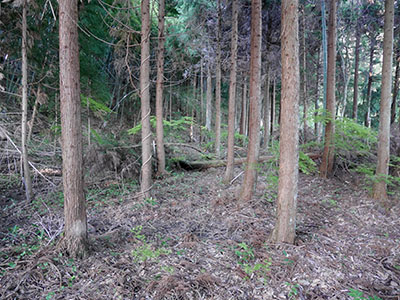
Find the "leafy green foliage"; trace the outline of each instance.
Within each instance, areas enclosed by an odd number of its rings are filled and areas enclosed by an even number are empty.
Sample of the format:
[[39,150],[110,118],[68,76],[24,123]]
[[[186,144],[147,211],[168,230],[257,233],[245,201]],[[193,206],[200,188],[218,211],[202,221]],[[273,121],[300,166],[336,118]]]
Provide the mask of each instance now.
[[112,110],[102,103],[93,99],[94,98],[87,96],[83,96],[85,95],[81,94],[81,103],[82,107],[87,107],[89,101],[89,108],[93,111],[96,116],[100,117],[104,117],[105,114],[112,113]]
[[362,291],[351,288],[350,289],[349,293],[348,291],[348,296],[352,297],[352,299],[357,300],[383,300],[379,297],[375,296],[364,296],[363,292]]

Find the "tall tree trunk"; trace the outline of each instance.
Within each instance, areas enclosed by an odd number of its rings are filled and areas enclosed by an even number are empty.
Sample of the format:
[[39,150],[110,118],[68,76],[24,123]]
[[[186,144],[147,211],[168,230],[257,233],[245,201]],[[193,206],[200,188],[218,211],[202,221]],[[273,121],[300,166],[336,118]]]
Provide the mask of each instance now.
[[165,172],[165,156],[164,141],[163,118],[163,94],[164,72],[164,45],[165,41],[164,32],[165,5],[165,0],[159,0],[158,33],[158,47],[157,70],[156,95],[156,128],[157,150],[158,169],[157,172],[158,175],[163,175]]
[[150,197],[150,191],[152,184],[152,157],[151,140],[152,136],[150,124],[150,116],[151,112],[150,105],[150,80],[149,76],[150,70],[150,5],[149,0],[141,0],[141,17],[142,21],[141,36],[141,55],[140,78],[141,113],[142,133],[142,158],[141,181],[141,195],[144,199]]
[[373,71],[373,62],[375,47],[375,37],[371,37],[370,46],[370,56],[369,65],[368,82],[367,91],[366,108],[367,110],[365,116],[365,126],[370,128],[371,124],[371,115],[370,117],[371,111],[371,105],[372,91]]
[[210,65],[208,65],[207,70],[207,84],[206,103],[206,128],[209,130],[211,130],[211,120],[212,100],[212,83],[211,70]]
[[270,132],[271,114],[270,107],[271,109],[270,92],[270,69],[268,68],[265,85],[264,100],[264,117],[263,121],[264,125],[264,138],[263,136],[265,148],[268,148],[270,137]]
[[307,104],[307,80],[306,65],[307,67],[306,60],[306,35],[305,30],[306,32],[305,13],[305,6],[303,9],[303,16],[302,20],[303,26],[303,36],[302,40],[303,44],[303,90],[302,88],[303,96],[303,143],[307,143],[307,109],[308,111]]
[[[317,61],[315,75],[316,73],[316,78],[315,83],[316,81],[315,93],[316,93],[315,97],[315,102],[314,106],[315,110],[314,116],[316,119],[319,113],[319,97],[320,99],[319,92],[319,81],[320,75],[319,77],[320,61],[320,51],[317,51]],[[321,123],[316,121],[314,123],[314,134],[316,137],[318,142],[320,141],[319,124]]]
[[259,102],[260,102],[261,91],[260,87],[261,75],[261,0],[252,0],[251,3],[252,7],[251,16],[251,47],[250,70],[250,79],[249,124],[249,141],[247,155],[247,164],[241,189],[240,200],[243,201],[249,201],[253,194],[256,181],[258,156],[259,152],[259,140],[260,118]]
[[327,72],[328,68],[328,49],[327,40],[326,17],[325,4],[325,0],[321,0],[321,7],[322,29],[322,41],[323,63],[323,108],[326,109],[327,95],[327,86],[328,76]]
[[353,118],[355,122],[357,122],[358,108],[358,91],[359,71],[359,66],[360,58],[359,60],[360,52],[360,41],[361,39],[360,26],[357,21],[356,34],[355,55],[354,77],[353,96],[353,111],[352,118]]
[[231,52],[231,64],[230,77],[229,96],[228,129],[227,161],[226,170],[224,178],[224,183],[228,184],[233,178],[234,146],[235,124],[235,109],[236,95],[237,73],[237,60],[238,38],[238,0],[232,0],[232,23]]
[[334,146],[335,124],[335,108],[336,104],[335,93],[335,82],[336,42],[336,0],[331,0],[330,7],[328,37],[328,58],[327,81],[327,99],[326,104],[328,120],[325,129],[324,151],[320,168],[320,177],[325,178],[332,173],[334,160]]
[[60,100],[62,139],[63,176],[64,198],[65,232],[64,240],[67,252],[72,256],[77,257],[84,257],[87,253],[87,222],[85,200],[83,189],[83,171],[81,119],[80,83],[78,33],[77,29],[78,17],[78,10],[77,1],[63,0],[59,0],[59,31],[60,43],[59,47],[60,67]]
[[243,78],[242,99],[240,125],[239,133],[242,135],[246,135],[247,114],[247,88],[246,79],[244,76]]
[[282,0],[282,7],[281,17],[282,31],[281,41],[282,79],[281,118],[280,135],[280,159],[277,207],[277,217],[275,226],[272,235],[272,240],[278,243],[294,243],[295,236],[298,175],[298,160],[299,120],[298,111],[300,87],[299,54],[298,25],[298,0]]
[[396,120],[397,100],[397,98],[399,90],[400,67],[400,48],[398,45],[397,47],[396,56],[395,60],[396,64],[394,82],[393,90],[392,95],[391,116],[391,124],[395,122]]
[[22,32],[22,116],[21,143],[22,149],[23,177],[23,181],[25,188],[25,192],[27,201],[30,202],[32,199],[33,194],[32,191],[32,185],[30,172],[29,165],[27,145],[27,121],[28,99],[28,86],[27,79],[28,75],[27,71],[28,67],[27,56],[27,1],[25,0],[23,1]]
[[380,111],[379,130],[378,153],[378,159],[376,171],[376,179],[373,188],[373,195],[374,199],[385,202],[387,199],[387,188],[386,177],[388,176],[390,157],[390,114],[391,96],[392,74],[393,39],[394,11],[394,0],[386,0],[385,3],[384,30],[383,55],[382,80]]
[[221,32],[221,9],[220,0],[217,0],[218,11],[217,40],[217,46],[216,69],[216,101],[215,103],[216,107],[215,109],[216,113],[215,124],[215,133],[216,137],[215,144],[215,152],[217,160],[220,156],[221,131],[221,36],[220,38]]
[[205,120],[204,115],[205,108],[204,101],[204,91],[203,72],[203,58],[201,58],[200,65],[201,63],[200,70],[200,121],[201,119],[200,124],[204,124]]
[[276,78],[275,75],[273,81],[272,94],[271,111],[271,137],[273,137],[274,130],[276,122]]

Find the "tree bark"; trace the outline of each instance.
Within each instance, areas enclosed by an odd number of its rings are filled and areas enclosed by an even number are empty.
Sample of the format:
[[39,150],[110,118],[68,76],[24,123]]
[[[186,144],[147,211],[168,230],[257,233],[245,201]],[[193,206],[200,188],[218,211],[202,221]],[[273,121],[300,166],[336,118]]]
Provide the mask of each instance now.
[[392,95],[391,116],[391,124],[395,123],[396,119],[397,102],[397,98],[399,90],[400,67],[400,48],[398,45],[397,47],[396,56],[395,60],[396,64],[394,82]]
[[320,176],[323,178],[327,178],[327,176],[332,174],[334,158],[334,146],[335,124],[335,112],[336,102],[335,95],[336,55],[336,0],[331,0],[330,5],[330,9],[328,29],[328,58],[327,81],[327,98],[326,105],[328,120],[325,129],[324,151],[320,168]]
[[281,16],[282,32],[281,40],[282,80],[281,121],[280,130],[280,159],[277,207],[277,217],[274,229],[272,233],[272,241],[279,243],[294,243],[295,236],[298,176],[298,161],[299,119],[298,112],[300,88],[299,53],[298,26],[298,0],[283,0]]
[[358,108],[358,91],[359,71],[359,64],[360,58],[359,60],[360,52],[360,41],[361,39],[360,26],[357,21],[356,34],[355,57],[354,77],[353,98],[353,111],[352,118],[353,118],[355,122],[357,122]]
[[[319,82],[320,75],[319,77],[320,61],[320,51],[321,50],[317,51],[317,55],[316,74],[316,85],[315,89],[316,89],[315,93],[316,93],[315,97],[315,102],[314,106],[315,110],[314,116],[316,119],[319,113],[319,102],[320,98],[319,93],[319,86],[320,80]],[[315,121],[314,124],[314,135],[315,135],[318,142],[320,141],[319,124],[320,122]]]
[[376,171],[376,179],[373,188],[373,198],[380,201],[385,202],[387,199],[387,186],[386,179],[388,175],[390,158],[390,116],[391,96],[392,74],[393,39],[394,11],[394,0],[386,0],[385,3],[384,30],[383,54],[382,80],[380,110],[379,130],[378,153],[378,159]]
[[159,0],[158,33],[158,47],[157,70],[156,95],[156,129],[157,151],[157,156],[158,164],[157,175],[163,175],[165,172],[165,156],[164,141],[163,118],[163,94],[164,72],[164,45],[165,41],[164,30],[165,6],[165,0]]
[[303,40],[302,38],[303,46],[303,90],[302,88],[303,96],[303,144],[307,143],[307,91],[307,80],[306,65],[307,67],[306,60],[306,37],[305,30],[306,32],[305,11],[305,6],[303,9],[303,16],[302,20],[303,26]]
[[240,125],[239,133],[242,135],[246,135],[247,114],[247,88],[246,79],[244,76],[243,78],[242,99]]
[[207,70],[207,84],[206,103],[206,128],[209,130],[211,130],[211,120],[212,100],[212,83],[211,70],[210,65],[208,65]]
[[370,114],[371,108],[372,88],[373,74],[373,67],[374,63],[373,62],[375,47],[375,37],[371,37],[370,46],[370,55],[369,66],[368,81],[367,92],[366,107],[367,111],[365,115],[365,126],[370,128],[371,124],[371,118]]
[[87,253],[87,222],[85,202],[83,187],[83,170],[81,120],[81,116],[79,56],[78,33],[77,29],[78,17],[78,10],[77,1],[64,0],[60,0],[59,5],[60,69],[60,100],[62,140],[63,175],[64,197],[65,233],[64,240],[67,253],[72,256],[77,257],[84,257]]
[[215,136],[216,134],[215,143],[215,150],[216,158],[220,157],[221,132],[221,36],[221,7],[220,0],[217,0],[218,19],[217,32],[217,46],[216,69],[216,100],[215,104],[216,108],[215,109],[216,113],[215,124]]
[[231,52],[231,61],[230,80],[229,93],[228,132],[227,153],[227,157],[226,170],[224,178],[224,183],[228,183],[232,180],[233,176],[234,147],[235,123],[235,109],[236,95],[237,73],[237,61],[238,39],[238,0],[232,0],[232,23]]
[[150,124],[150,116],[151,112],[150,105],[150,80],[149,76],[150,70],[150,4],[149,0],[141,0],[141,17],[142,21],[141,36],[141,55],[140,78],[141,113],[142,133],[142,158],[141,181],[141,195],[144,199],[150,197],[150,191],[152,184],[152,166],[151,162],[152,158],[151,140],[152,136]]
[[264,137],[263,135],[265,149],[266,148],[268,148],[270,138],[271,114],[270,107],[271,109],[270,92],[270,69],[268,68],[265,85],[264,100],[264,106],[263,104],[264,110],[264,116],[263,120],[264,126]]
[[21,146],[23,169],[23,181],[25,189],[26,200],[29,202],[32,200],[33,193],[32,192],[32,185],[30,172],[29,165],[27,145],[27,121],[28,99],[28,86],[27,79],[28,75],[27,71],[28,67],[27,56],[27,2],[28,1],[24,0],[22,10],[23,10],[22,23],[22,108],[21,141],[22,139]]
[[276,122],[276,77],[274,77],[273,81],[272,94],[271,111],[271,137],[273,137],[274,130]]
[[261,6],[261,0],[252,0],[251,4],[252,9],[251,16],[251,47],[250,70],[250,97],[249,106],[249,141],[247,155],[247,161],[245,173],[240,195],[240,201],[249,201],[252,197],[256,181],[257,169],[257,164],[259,152],[259,140],[260,118],[260,101],[261,91],[260,87],[261,79]]

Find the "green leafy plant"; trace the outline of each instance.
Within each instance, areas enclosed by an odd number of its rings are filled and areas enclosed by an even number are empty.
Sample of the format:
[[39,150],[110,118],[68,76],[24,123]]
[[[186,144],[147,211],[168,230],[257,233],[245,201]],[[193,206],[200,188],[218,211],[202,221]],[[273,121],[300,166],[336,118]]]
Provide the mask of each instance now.
[[362,291],[351,288],[350,289],[349,293],[348,291],[348,296],[352,297],[355,300],[383,300],[379,297],[375,296],[364,296],[363,292]]
[[298,297],[299,292],[298,290],[300,286],[297,284],[295,284],[287,282],[285,283],[289,288],[288,299],[296,299],[297,295]]

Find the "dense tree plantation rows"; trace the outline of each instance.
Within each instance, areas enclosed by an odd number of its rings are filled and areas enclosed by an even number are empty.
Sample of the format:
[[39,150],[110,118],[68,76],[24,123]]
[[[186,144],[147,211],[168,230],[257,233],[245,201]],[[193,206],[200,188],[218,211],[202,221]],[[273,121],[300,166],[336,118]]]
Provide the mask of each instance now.
[[0,4],[0,208],[0,299],[398,299],[400,292],[400,86],[400,2],[392,0],[108,0],[3,0]]

